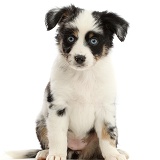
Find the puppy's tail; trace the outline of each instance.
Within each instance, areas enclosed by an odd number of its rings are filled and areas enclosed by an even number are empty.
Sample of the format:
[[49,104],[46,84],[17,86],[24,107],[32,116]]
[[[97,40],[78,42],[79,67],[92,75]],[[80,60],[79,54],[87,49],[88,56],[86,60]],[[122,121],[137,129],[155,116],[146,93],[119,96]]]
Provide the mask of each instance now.
[[38,150],[35,149],[31,149],[33,150],[28,150],[14,151],[10,151],[6,152],[6,155],[10,156],[11,158],[18,159],[33,158],[35,158],[37,154],[40,150],[36,149]]

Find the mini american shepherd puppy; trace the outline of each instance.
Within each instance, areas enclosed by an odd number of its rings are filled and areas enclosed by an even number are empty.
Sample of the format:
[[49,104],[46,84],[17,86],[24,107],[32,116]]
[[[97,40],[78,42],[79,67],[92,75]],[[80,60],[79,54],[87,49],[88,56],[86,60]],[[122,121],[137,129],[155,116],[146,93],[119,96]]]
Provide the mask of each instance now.
[[129,25],[125,20],[117,15],[117,14],[105,11],[101,12],[95,11],[89,11],[75,7],[74,5],[66,7],[53,9],[48,12],[45,19],[47,30],[51,30],[57,25],[59,25],[58,32],[56,37],[59,53],[54,63],[51,73],[50,81],[47,86],[45,92],[43,106],[37,120],[36,132],[42,148],[43,149],[37,153],[36,160],[57,160],[76,159],[94,159],[117,160],[124,160],[128,159],[128,155],[123,150],[117,150],[118,137],[116,123],[116,105],[115,107],[116,91],[115,82],[109,52],[113,45],[113,37],[115,33],[120,41],[124,41],[127,33],[127,29]]

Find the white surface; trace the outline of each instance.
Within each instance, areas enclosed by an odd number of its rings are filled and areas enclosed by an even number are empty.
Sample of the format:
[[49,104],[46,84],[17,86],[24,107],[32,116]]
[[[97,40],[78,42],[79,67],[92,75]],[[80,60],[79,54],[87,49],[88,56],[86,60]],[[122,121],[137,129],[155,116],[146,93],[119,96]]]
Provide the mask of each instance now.
[[88,9],[101,11],[106,10],[112,11],[117,13],[126,19],[130,24],[130,28],[126,40],[122,43],[115,37],[115,46],[112,52],[113,59],[117,75],[118,89],[117,120],[119,131],[119,146],[129,152],[130,156],[130,160],[144,160],[157,159],[159,151],[160,135],[159,124],[160,118],[159,114],[160,100],[159,101],[160,91],[160,49],[159,44],[160,28],[159,17],[160,13],[158,0],[140,0],[131,1],[125,0],[118,1],[114,0],[102,1],[87,1],[83,2],[70,0],[71,1],[55,0],[28,0],[24,1],[18,0],[7,0],[5,1],[0,1],[0,64],[0,151],[39,148],[39,144],[36,138],[35,129],[35,120],[42,104],[43,92],[48,80],[53,60],[57,54],[57,50],[55,46],[55,30],[47,32],[44,23],[44,16],[47,11],[55,6],[59,7],[73,3],[77,6]]

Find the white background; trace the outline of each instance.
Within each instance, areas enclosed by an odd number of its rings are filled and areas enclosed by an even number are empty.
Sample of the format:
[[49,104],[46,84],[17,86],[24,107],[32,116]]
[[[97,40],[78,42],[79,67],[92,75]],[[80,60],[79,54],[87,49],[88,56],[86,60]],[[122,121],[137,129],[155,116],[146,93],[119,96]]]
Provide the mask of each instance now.
[[106,10],[118,13],[130,23],[130,28],[125,42],[121,43],[115,35],[114,46],[112,50],[112,55],[116,73],[118,89],[117,116],[117,121],[119,129],[119,147],[124,149],[130,153],[130,160],[144,160],[159,159],[160,131],[159,127],[160,117],[160,53],[160,13],[158,0],[140,0],[125,0],[87,1],[49,0],[5,0],[0,2],[0,152],[7,150],[17,150],[39,148],[39,144],[35,132],[35,123],[36,117],[41,108],[44,89],[49,79],[52,64],[57,54],[57,50],[54,39],[55,35],[55,30],[47,32],[44,23],[44,16],[49,9],[56,7],[61,7],[72,3],[79,7],[88,9],[101,11]]

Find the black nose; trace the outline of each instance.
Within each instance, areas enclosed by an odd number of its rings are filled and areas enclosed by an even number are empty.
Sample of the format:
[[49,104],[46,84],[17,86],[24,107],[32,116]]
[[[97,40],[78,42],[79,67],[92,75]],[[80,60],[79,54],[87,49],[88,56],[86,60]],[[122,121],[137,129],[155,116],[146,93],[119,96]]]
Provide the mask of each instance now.
[[79,64],[81,64],[85,61],[86,57],[82,55],[78,55],[74,57],[76,62]]

